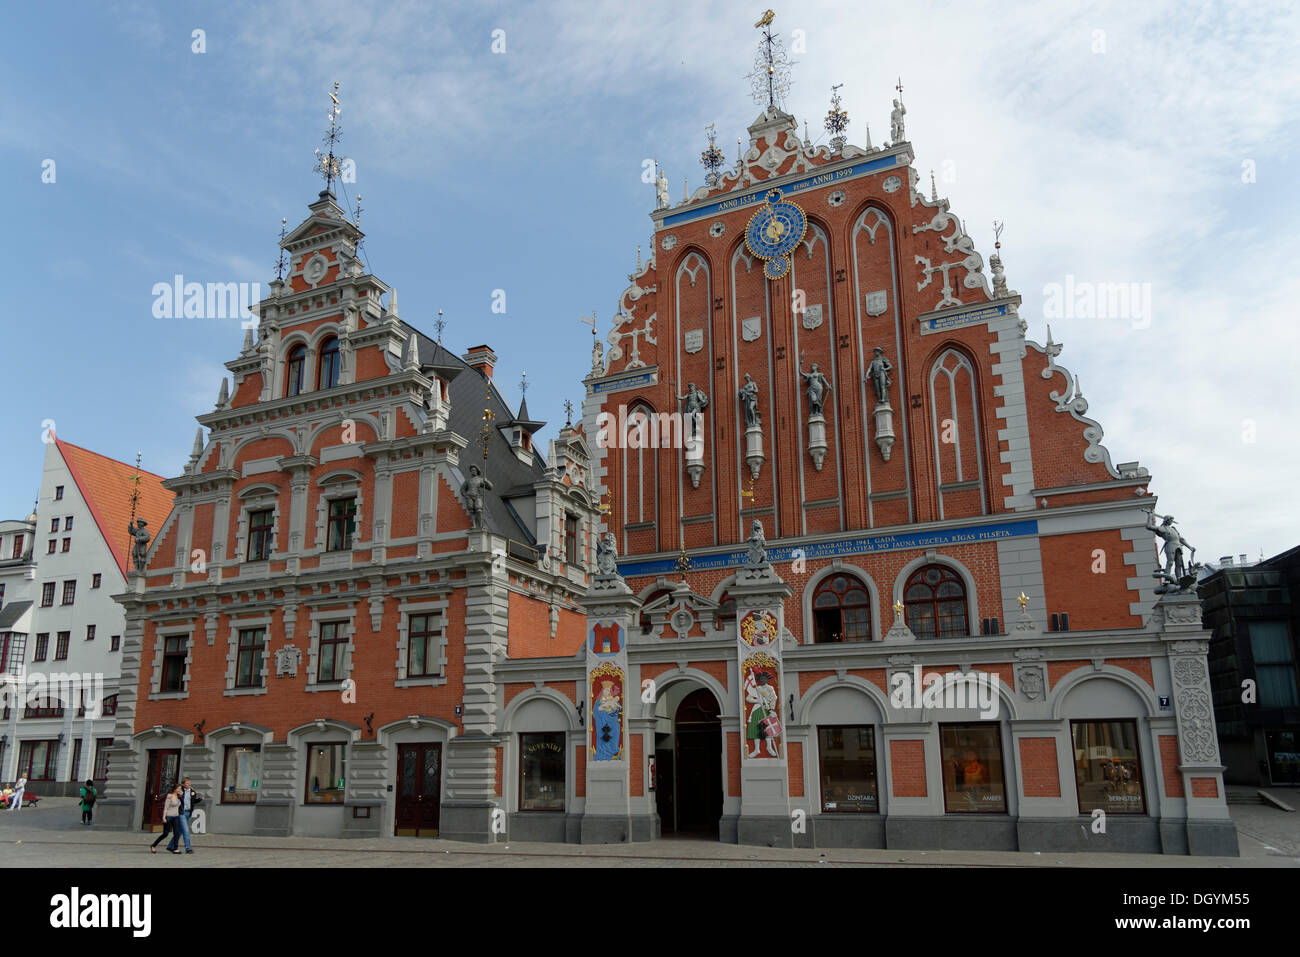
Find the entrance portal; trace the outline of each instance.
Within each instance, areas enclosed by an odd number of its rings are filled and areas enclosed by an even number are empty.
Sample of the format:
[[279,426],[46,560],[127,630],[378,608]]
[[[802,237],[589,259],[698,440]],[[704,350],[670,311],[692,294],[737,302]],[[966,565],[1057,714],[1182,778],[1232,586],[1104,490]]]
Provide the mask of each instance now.
[[678,706],[674,717],[672,747],[657,758],[659,782],[656,797],[663,832],[685,835],[718,837],[722,807],[722,737],[718,703],[709,690],[699,688],[685,697]]
[[142,830],[161,831],[163,826],[163,812],[167,793],[179,783],[178,777],[181,752],[177,749],[148,750],[148,757],[142,820]]
[[398,762],[394,832],[396,836],[436,837],[439,829],[441,748],[441,743],[398,744]]

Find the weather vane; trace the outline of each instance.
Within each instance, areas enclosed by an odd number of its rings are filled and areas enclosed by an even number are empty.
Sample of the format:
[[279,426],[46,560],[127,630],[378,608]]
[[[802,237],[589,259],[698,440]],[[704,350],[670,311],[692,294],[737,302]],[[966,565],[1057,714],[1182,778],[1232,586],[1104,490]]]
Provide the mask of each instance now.
[[287,219],[282,217],[281,224],[281,230],[279,236],[279,253],[277,263],[277,280],[282,281],[283,277],[283,273],[286,266],[286,252],[283,246],[286,236]]
[[1000,235],[1002,234],[1004,227],[1004,221],[992,221],[995,235],[995,249],[1000,249]]
[[723,152],[716,146],[716,133],[715,124],[710,124],[706,129],[709,142],[708,148],[702,152],[700,161],[707,171],[706,180],[709,186],[714,187],[718,186],[718,170],[723,166],[725,159]]
[[849,117],[846,111],[842,109],[839,91],[842,87],[843,83],[832,86],[831,108],[828,112],[824,122],[825,127],[832,137],[831,144],[837,151],[841,150],[845,142],[845,133],[849,125]]
[[691,571],[693,563],[688,555],[687,555],[683,541],[680,552],[675,565],[675,570],[682,575],[682,582],[686,582],[687,573]]
[[563,407],[566,413],[566,427],[571,427],[572,423],[572,414],[574,407],[571,401],[566,398],[563,404]]
[[779,107],[789,92],[791,63],[787,57],[780,39],[773,34],[770,28],[776,14],[769,8],[754,26],[764,30],[756,56],[754,69],[749,76],[751,83],[751,94],[758,104],[766,103],[768,109]]
[[519,386],[521,394],[521,401],[526,398],[526,392],[528,388],[528,384],[526,376],[526,371],[522,371]]
[[141,478],[140,467],[142,456],[141,452],[137,451],[135,467],[135,473],[131,479],[132,487],[130,498],[130,507],[131,511],[129,528],[131,527],[129,554],[133,551],[136,544],[135,529],[136,518],[140,495],[140,488]]
[[338,117],[341,110],[338,97],[339,82],[333,83],[333,90],[327,93],[333,103],[327,115],[329,128],[322,142],[326,149],[325,155],[319,148],[315,151],[316,161],[314,171],[324,176],[327,192],[332,192],[333,180],[340,175],[340,161],[335,155],[335,149],[342,131],[338,123]]
[[437,341],[440,346],[441,344],[442,333],[446,325],[446,323],[443,318],[443,311],[438,309],[438,317],[434,324],[437,334]]

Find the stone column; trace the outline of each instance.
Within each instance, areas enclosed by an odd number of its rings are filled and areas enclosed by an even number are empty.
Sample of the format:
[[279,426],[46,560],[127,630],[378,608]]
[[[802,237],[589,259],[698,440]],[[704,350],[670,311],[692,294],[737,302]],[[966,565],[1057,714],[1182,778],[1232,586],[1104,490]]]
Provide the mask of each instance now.
[[1229,817],[1223,779],[1224,766],[1220,758],[1207,661],[1210,634],[1202,626],[1201,603],[1194,593],[1173,592],[1163,595],[1155,606],[1153,617],[1164,633],[1172,680],[1180,763],[1178,770],[1182,776],[1187,808],[1187,848],[1190,855],[1238,856],[1237,830]]
[[588,758],[586,766],[585,806],[580,828],[580,843],[620,843],[632,841],[634,833],[646,840],[654,831],[653,812],[643,797],[635,801],[637,821],[633,822],[633,801],[630,791],[630,768],[632,753],[627,712],[639,695],[628,683],[627,638],[642,603],[618,575],[596,575],[583,602],[587,615],[585,717]]
[[303,800],[297,781],[297,757],[300,747],[285,741],[261,746],[261,779],[259,783],[257,800],[254,806],[253,833],[260,836],[282,837],[292,835],[294,808]]
[[[392,837],[391,833],[384,834],[382,830],[387,778],[387,747],[375,740],[359,740],[351,743],[345,795],[345,812],[343,835],[349,837]],[[364,817],[356,816],[355,808],[361,808]]]
[[828,450],[825,416],[821,413],[817,412],[810,415],[808,423],[808,451],[813,460],[815,469],[820,472]]
[[794,843],[790,805],[785,722],[790,718],[786,704],[790,693],[783,674],[782,636],[784,629],[784,602],[793,592],[776,574],[770,564],[743,567],[728,592],[736,599],[740,741],[741,745],[741,804],[736,843],[766,846],[792,847]]
[[142,807],[145,767],[142,750],[133,745],[132,737],[142,666],[145,605],[144,600],[145,575],[131,569],[127,579],[127,593],[113,597],[124,607],[125,619],[122,639],[118,699],[112,746],[108,750],[108,778],[95,806],[95,826],[105,829],[130,829],[139,827]]

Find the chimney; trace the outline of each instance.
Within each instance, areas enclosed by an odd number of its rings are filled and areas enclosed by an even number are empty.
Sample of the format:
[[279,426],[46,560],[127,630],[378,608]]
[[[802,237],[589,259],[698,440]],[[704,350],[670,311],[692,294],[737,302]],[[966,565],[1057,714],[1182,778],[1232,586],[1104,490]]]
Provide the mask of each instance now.
[[477,371],[486,378],[491,378],[497,356],[488,345],[481,345],[470,348],[461,358],[473,369]]
[[1220,557],[1220,566],[1228,567],[1233,565],[1233,556],[1229,555]]
[[1239,564],[1243,566],[1248,565],[1248,559],[1246,553],[1241,553],[1239,557]]

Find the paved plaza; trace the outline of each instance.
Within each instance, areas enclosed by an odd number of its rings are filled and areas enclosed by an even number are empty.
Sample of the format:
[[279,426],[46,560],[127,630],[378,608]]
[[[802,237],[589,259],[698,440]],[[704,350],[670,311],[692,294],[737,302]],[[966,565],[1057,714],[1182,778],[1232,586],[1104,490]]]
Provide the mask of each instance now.
[[164,852],[165,842],[153,856],[147,848],[155,836],[136,831],[101,830],[80,824],[76,801],[70,798],[49,798],[35,808],[0,812],[0,867],[149,867],[551,867],[556,866],[655,867],[835,866],[982,867],[1187,868],[1300,867],[1300,813],[1289,813],[1264,805],[1231,805],[1232,817],[1239,831],[1240,858],[1101,853],[1034,853],[978,851],[918,851],[834,849],[782,849],[732,845],[702,840],[670,839],[627,845],[572,845],[512,843],[487,846],[448,841],[404,838],[371,839],[269,838],[244,835],[195,835],[193,855],[177,857]]

